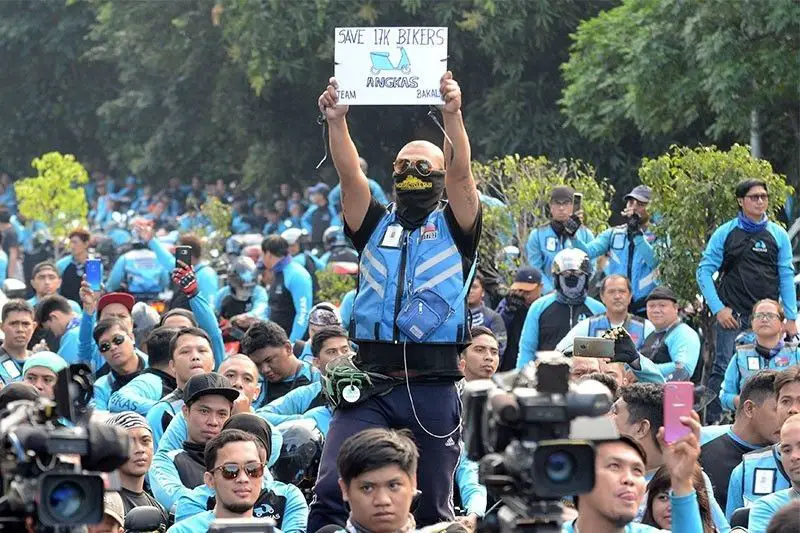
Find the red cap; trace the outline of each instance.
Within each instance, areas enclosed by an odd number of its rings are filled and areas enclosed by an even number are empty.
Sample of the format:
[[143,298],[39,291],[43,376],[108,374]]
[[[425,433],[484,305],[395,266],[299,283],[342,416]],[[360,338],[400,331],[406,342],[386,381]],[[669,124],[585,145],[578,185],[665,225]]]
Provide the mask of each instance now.
[[127,308],[129,312],[131,312],[135,303],[135,299],[131,294],[119,292],[111,292],[113,293],[108,293],[102,296],[98,302],[97,307],[97,314],[100,315],[103,309],[110,304],[121,304]]

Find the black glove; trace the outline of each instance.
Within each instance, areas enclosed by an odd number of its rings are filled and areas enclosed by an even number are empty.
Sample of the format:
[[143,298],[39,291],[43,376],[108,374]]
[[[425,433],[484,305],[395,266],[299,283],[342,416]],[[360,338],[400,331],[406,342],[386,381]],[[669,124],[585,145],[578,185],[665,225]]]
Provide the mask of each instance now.
[[615,340],[614,355],[612,362],[621,363],[625,363],[635,370],[641,370],[640,360],[640,356],[633,341],[627,331],[622,327],[617,327],[606,331],[603,335],[603,338]]
[[582,223],[580,219],[577,215],[573,214],[563,225],[565,234],[571,237],[575,235],[579,228],[581,227]]
[[634,213],[628,217],[627,222],[627,229],[629,234],[635,235],[641,232],[641,217],[637,214]]
[[172,280],[188,298],[193,298],[198,292],[198,286],[197,279],[193,270],[192,267],[187,265],[183,267],[178,267],[173,270],[171,276]]

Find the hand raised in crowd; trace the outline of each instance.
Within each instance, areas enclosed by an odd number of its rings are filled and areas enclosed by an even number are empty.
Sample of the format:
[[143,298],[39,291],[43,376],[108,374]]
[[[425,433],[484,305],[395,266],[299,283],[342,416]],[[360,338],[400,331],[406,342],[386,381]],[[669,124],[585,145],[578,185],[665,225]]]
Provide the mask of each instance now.
[[442,77],[440,81],[440,91],[445,102],[441,109],[443,113],[456,113],[461,110],[462,100],[462,95],[459,84],[453,78],[452,71],[447,71]]
[[241,329],[246,330],[251,326],[259,320],[252,316],[245,314],[239,314],[231,318],[230,321],[232,324]]
[[798,334],[797,326],[795,320],[787,319],[784,325],[784,330],[787,336],[791,338],[796,337]]
[[730,307],[725,307],[717,313],[716,316],[718,322],[723,328],[728,329],[734,329],[739,327],[739,323],[737,319],[733,316],[733,311]]
[[31,348],[31,352],[33,353],[37,353],[47,351],[51,350],[47,344],[45,339],[42,339],[35,345]]
[[196,276],[192,267],[178,260],[178,266],[172,271],[171,276],[172,281],[178,286],[185,295],[189,298],[195,297],[199,290]]
[[691,433],[687,434],[670,444],[665,441],[665,427],[659,428],[657,438],[663,454],[664,463],[670,474],[672,491],[677,496],[684,496],[689,494],[694,490],[693,483],[693,477],[700,454],[700,432],[701,426],[698,413],[693,411],[689,416],[679,418],[681,423],[691,429]]
[[148,243],[154,236],[155,232],[154,227],[152,224],[142,221],[135,223],[134,230],[138,236],[144,243]]
[[614,349],[614,357],[611,362],[622,363],[626,363],[636,370],[640,369],[639,361],[640,357],[635,345],[629,334],[623,326],[610,329],[603,333],[602,338],[614,340],[615,344]]
[[90,285],[86,280],[84,275],[79,292],[83,309],[85,313],[92,314],[96,311],[98,301],[100,293],[93,290]]
[[328,86],[318,99],[318,107],[328,121],[338,120],[344,118],[349,109],[349,105],[338,104],[339,98],[337,92],[339,85],[335,77],[330,77]]
[[251,403],[249,398],[244,394],[240,393],[238,398],[233,402],[233,407],[231,415],[242,413],[250,413],[251,407]]

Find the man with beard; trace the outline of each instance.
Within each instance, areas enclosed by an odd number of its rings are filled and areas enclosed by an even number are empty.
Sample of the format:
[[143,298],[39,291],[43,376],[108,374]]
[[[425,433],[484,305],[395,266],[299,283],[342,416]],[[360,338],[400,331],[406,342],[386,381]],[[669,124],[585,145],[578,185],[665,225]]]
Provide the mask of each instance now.
[[459,454],[460,403],[455,383],[463,377],[458,366],[460,347],[470,339],[466,298],[475,269],[477,248],[481,229],[481,209],[477,190],[471,171],[471,150],[461,111],[462,91],[449,70],[440,79],[446,152],[426,141],[413,141],[402,147],[393,164],[393,178],[396,203],[386,207],[371,195],[368,180],[360,168],[358,153],[349,133],[345,117],[349,106],[338,104],[337,81],[333,78],[317,102],[330,130],[330,152],[340,180],[345,232],[361,256],[359,282],[352,315],[351,333],[360,350],[356,364],[360,373],[385,376],[380,387],[364,384],[363,389],[349,388],[346,400],[336,409],[326,440],[309,521],[311,532],[331,523],[345,524],[347,515],[338,481],[335,456],[346,438],[366,428],[409,427],[424,452],[417,472],[420,489],[426,494],[416,512],[419,524],[426,525],[453,519],[450,495]]
[[508,294],[498,305],[497,310],[505,324],[507,332],[507,343],[505,351],[501,356],[498,371],[504,372],[515,368],[519,350],[519,344],[527,312],[531,305],[539,298],[542,288],[542,273],[534,267],[523,266],[518,269]]

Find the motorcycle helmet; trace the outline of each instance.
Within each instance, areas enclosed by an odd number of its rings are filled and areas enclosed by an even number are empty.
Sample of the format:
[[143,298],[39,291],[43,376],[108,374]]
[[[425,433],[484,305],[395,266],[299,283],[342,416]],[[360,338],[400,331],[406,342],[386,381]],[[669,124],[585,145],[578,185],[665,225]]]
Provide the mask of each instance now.
[[286,230],[281,233],[281,237],[291,246],[297,244],[300,240],[304,232],[299,228],[291,228]]
[[552,266],[552,272],[553,276],[557,276],[566,271],[580,271],[587,275],[591,275],[591,263],[587,254],[581,250],[572,248],[574,249],[564,249],[555,256]]
[[591,263],[586,253],[578,249],[564,249],[555,256],[553,263],[552,268],[556,290],[571,301],[582,301],[586,294],[588,286],[588,281],[591,274]]
[[349,245],[343,230],[341,226],[331,226],[325,230],[323,234],[323,239],[324,247],[326,251],[338,246],[347,246]]
[[304,481],[313,484],[316,479],[323,448],[324,440],[322,433],[312,419],[300,419],[281,423],[277,427],[283,438],[280,455],[272,470],[275,479],[281,482],[297,486],[301,485]]
[[253,260],[245,256],[240,256],[235,259],[229,267],[228,282],[232,290],[232,294],[234,298],[240,301],[248,301],[251,297],[257,281],[257,268]]
[[240,256],[243,249],[243,245],[240,239],[236,236],[232,236],[226,240],[225,247],[225,253],[230,256]]

